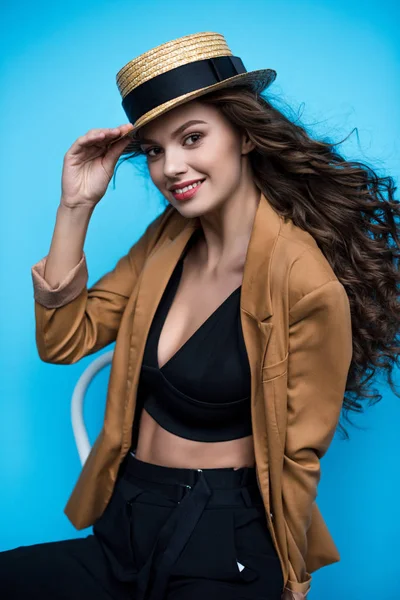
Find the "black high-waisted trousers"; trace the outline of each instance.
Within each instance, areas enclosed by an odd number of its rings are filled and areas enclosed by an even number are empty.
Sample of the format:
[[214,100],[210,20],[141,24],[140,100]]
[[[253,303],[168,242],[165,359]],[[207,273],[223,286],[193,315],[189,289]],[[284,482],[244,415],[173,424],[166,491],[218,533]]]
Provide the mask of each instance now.
[[256,478],[255,467],[199,469],[173,468],[142,462],[129,451],[121,465],[111,498],[103,514],[93,525],[93,533],[84,538],[22,546],[0,553],[0,597],[4,600],[112,600],[280,600],[283,589],[283,578],[280,563],[271,539]]

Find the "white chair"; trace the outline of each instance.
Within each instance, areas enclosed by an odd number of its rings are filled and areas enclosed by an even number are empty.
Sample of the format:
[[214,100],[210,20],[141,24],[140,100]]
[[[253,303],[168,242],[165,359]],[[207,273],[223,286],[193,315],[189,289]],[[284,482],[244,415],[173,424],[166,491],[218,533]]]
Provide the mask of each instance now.
[[73,433],[77,447],[82,466],[83,466],[90,452],[91,448],[87,431],[84,421],[83,413],[84,397],[90,383],[96,374],[102,369],[111,363],[114,352],[114,349],[104,353],[94,360],[84,371],[80,377],[74,389],[71,404],[71,417]]

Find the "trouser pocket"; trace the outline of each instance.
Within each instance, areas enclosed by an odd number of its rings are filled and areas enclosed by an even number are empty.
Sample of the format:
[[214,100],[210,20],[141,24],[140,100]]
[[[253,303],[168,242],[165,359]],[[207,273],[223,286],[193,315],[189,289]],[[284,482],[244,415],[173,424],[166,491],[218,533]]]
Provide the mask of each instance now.
[[238,581],[254,581],[260,577],[264,577],[271,582],[275,579],[277,580],[278,590],[282,580],[281,566],[278,555],[271,538],[263,507],[247,507],[245,508],[239,508],[232,511],[232,523],[234,558],[234,565]]
[[238,568],[236,564],[233,530],[232,508],[220,508],[218,509],[208,509],[204,510],[183,551],[172,569],[172,575],[179,577],[196,577],[228,582],[233,582],[237,581]]

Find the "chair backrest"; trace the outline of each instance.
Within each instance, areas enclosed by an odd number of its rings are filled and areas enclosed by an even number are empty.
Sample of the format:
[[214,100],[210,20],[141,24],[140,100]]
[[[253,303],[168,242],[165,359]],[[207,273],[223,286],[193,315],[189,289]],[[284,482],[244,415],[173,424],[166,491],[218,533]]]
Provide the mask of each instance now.
[[80,459],[82,466],[83,466],[90,452],[91,448],[86,427],[84,421],[83,412],[84,400],[87,389],[94,376],[103,368],[111,363],[114,352],[114,349],[104,353],[90,363],[80,377],[73,391],[71,403],[71,414],[72,428]]

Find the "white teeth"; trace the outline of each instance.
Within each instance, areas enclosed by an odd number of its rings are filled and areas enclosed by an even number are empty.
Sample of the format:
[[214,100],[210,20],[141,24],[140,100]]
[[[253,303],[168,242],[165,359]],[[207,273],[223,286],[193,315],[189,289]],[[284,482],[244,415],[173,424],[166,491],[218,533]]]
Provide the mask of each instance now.
[[199,181],[195,183],[180,189],[176,189],[172,191],[175,193],[182,193],[186,192],[186,191],[194,188],[195,187],[196,187],[202,183],[203,182],[199,180]]

